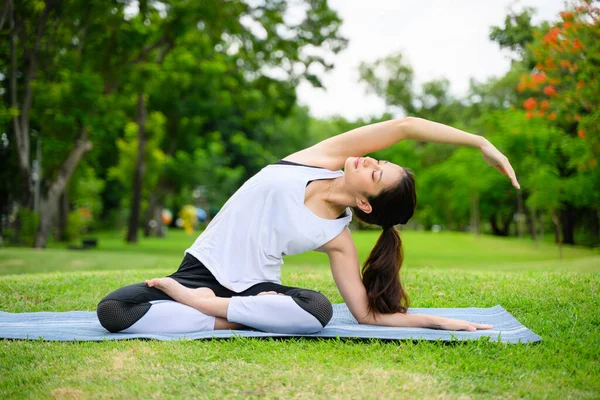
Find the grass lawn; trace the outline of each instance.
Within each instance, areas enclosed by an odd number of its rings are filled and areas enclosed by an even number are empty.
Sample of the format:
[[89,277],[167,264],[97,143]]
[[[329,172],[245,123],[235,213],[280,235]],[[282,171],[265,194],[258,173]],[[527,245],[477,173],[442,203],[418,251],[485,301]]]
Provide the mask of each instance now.
[[[463,343],[293,339],[287,340],[238,339],[205,341],[160,341],[141,340],[74,343],[0,340],[0,399],[23,398],[393,398],[600,398],[600,251],[565,246],[563,260],[558,260],[558,249],[550,243],[540,243],[536,248],[530,241],[455,233],[402,232],[406,255],[403,278],[414,307],[489,307],[500,304],[544,340],[536,345],[510,345],[485,341]],[[174,272],[182,258],[184,249],[196,239],[172,230],[166,239],[144,239],[138,246],[124,245],[121,233],[109,232],[98,235],[100,248],[87,251],[66,250],[58,244],[44,251],[18,248],[0,248],[0,310],[9,312],[91,310],[104,295],[122,286]],[[329,272],[326,255],[310,253],[284,259],[283,283],[322,291],[333,303],[342,301]],[[354,233],[360,257],[364,260],[377,237],[375,232]]]

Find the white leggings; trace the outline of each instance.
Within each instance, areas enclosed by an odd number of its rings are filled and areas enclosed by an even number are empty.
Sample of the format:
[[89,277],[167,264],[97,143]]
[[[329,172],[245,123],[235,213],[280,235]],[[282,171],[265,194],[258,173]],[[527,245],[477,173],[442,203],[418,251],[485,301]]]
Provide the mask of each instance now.
[[[240,293],[234,292],[222,286],[202,263],[187,253],[177,272],[169,276],[188,288],[208,287],[219,297],[231,298],[226,320],[256,329],[276,333],[310,333],[319,331],[328,323],[332,316],[332,305],[324,295],[315,291],[285,286],[270,282],[259,283]],[[111,332],[138,333],[183,333],[214,330],[215,317],[206,315],[191,307],[177,302],[160,290],[142,283],[138,283],[115,290],[102,299],[97,308],[98,319],[104,328]],[[257,296],[258,292],[273,291],[283,295],[267,295]]]
[[[263,296],[232,297],[228,309],[227,320],[263,331],[277,333],[311,333],[320,331],[324,326],[317,317],[304,309],[289,295],[265,295]],[[213,330],[215,322],[215,317],[206,315],[191,307],[171,300],[155,300],[149,302],[151,306],[144,315],[129,327],[119,332],[126,333],[184,333]],[[327,303],[323,303],[324,307],[327,308]]]
[[[258,283],[238,294],[222,286],[201,262],[187,253],[177,271],[169,276],[181,284],[189,288],[208,287],[219,297],[231,298],[226,320],[256,329],[276,333],[310,333],[319,331],[329,322],[333,313],[331,304],[325,296],[315,291],[285,286],[271,282]],[[191,307],[177,302],[160,290],[141,282],[118,289],[104,297],[97,306],[98,319],[104,328],[111,332],[138,333],[184,333],[214,330],[215,317],[206,315]],[[273,291],[284,295],[256,295],[268,291]]]

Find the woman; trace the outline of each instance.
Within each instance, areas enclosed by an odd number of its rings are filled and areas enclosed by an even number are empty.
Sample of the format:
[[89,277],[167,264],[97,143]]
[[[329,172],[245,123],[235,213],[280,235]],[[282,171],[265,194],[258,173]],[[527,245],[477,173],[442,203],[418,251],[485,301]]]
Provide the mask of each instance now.
[[[363,156],[407,139],[477,147],[486,162],[508,176],[518,190],[519,185],[508,159],[484,138],[440,124],[417,118],[408,117],[365,126],[325,140],[266,167],[246,182],[228,201],[206,229],[186,252],[178,271],[166,278],[158,278],[122,288],[108,295],[99,303],[97,312],[101,324],[110,332],[151,333],[178,333],[217,329],[253,328],[276,333],[309,333],[321,330],[332,318],[332,306],[325,296],[312,290],[283,286],[279,280],[283,256],[313,250],[327,253],[334,279],[347,306],[359,323],[401,327],[424,327],[451,330],[491,329],[489,325],[432,316],[407,314],[408,299],[398,276],[403,258],[400,236],[394,225],[406,223],[413,215],[416,204],[415,181],[411,171],[392,163]],[[356,249],[348,226],[352,216],[349,206],[363,222],[381,226],[384,230],[362,269],[362,278]]]

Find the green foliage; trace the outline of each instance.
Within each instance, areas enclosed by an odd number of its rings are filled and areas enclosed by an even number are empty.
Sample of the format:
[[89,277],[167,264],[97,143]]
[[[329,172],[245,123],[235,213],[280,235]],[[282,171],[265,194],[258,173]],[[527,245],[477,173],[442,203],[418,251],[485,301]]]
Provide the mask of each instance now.
[[[317,66],[326,71],[334,67],[326,59],[344,48],[348,41],[339,33],[341,21],[325,0],[295,2],[296,19],[285,18],[293,3],[282,1],[249,2],[240,0],[141,2],[118,2],[109,4],[77,0],[64,3],[36,1],[14,2],[16,31],[10,31],[8,18],[0,33],[5,39],[0,46],[0,71],[8,78],[0,81],[6,100],[10,100],[10,37],[14,34],[18,104],[0,103],[0,131],[7,132],[8,145],[0,150],[3,166],[0,176],[0,212],[7,216],[13,203],[23,201],[22,207],[30,207],[17,152],[11,117],[24,114],[22,97],[31,81],[33,94],[28,123],[31,139],[29,165],[39,137],[42,146],[43,194],[58,176],[83,131],[94,145],[74,172],[67,197],[73,209],[84,208],[91,212],[95,223],[122,223],[129,204],[137,154],[138,93],[143,96],[148,113],[142,205],[170,206],[176,214],[183,204],[199,203],[215,211],[241,184],[267,164],[331,136],[364,125],[392,118],[392,113],[350,122],[340,118],[312,119],[307,108],[297,106],[296,88],[303,79],[318,87],[322,84],[313,72]],[[572,15],[563,13],[559,23],[532,25],[533,9],[509,13],[502,26],[492,28],[489,38],[517,55],[508,74],[482,82],[473,81],[466,99],[453,98],[448,80],[438,79],[415,86],[414,71],[400,52],[360,66],[360,79],[395,112],[429,119],[485,136],[509,156],[522,183],[525,207],[543,214],[552,211],[575,214],[586,243],[597,243],[599,195],[598,148],[597,82],[597,33],[579,15],[591,10],[582,2]],[[373,155],[412,169],[416,173],[419,204],[412,226],[429,228],[436,223],[452,229],[468,229],[474,219],[512,221],[518,199],[504,178],[484,164],[475,151],[443,145],[406,142]],[[534,87],[523,87],[522,76],[540,72],[544,68],[560,96],[552,96],[546,117],[555,111],[558,119],[542,122],[519,110],[530,96],[542,102]],[[555,45],[559,39],[574,45],[577,38],[584,51],[561,53]],[[41,34],[34,79],[28,74],[38,30]],[[558,27],[565,36],[546,36]],[[547,65],[548,55],[556,58],[552,68]]]
[[[287,2],[205,1],[170,0],[166,2],[120,2],[109,4],[77,0],[70,2],[10,2],[3,18],[2,36],[7,39],[0,48],[0,69],[8,79],[1,81],[0,86],[8,96],[10,78],[11,40],[15,43],[15,66],[19,109],[0,105],[0,127],[12,134],[11,115],[22,115],[27,101],[21,101],[31,81],[33,92],[31,113],[24,116],[23,127],[37,133],[42,139],[43,192],[58,177],[78,138],[85,132],[95,149],[86,155],[86,165],[95,169],[96,182],[86,190],[72,184],[69,198],[74,206],[94,202],[93,211],[106,218],[128,202],[137,142],[131,138],[131,122],[137,113],[136,106],[131,100],[140,93],[144,95],[149,113],[150,148],[144,152],[147,162],[143,199],[152,193],[158,205],[206,183],[212,186],[212,199],[217,207],[245,179],[276,158],[289,154],[291,146],[304,145],[306,136],[296,131],[285,139],[279,129],[296,104],[295,88],[303,78],[320,87],[319,79],[308,70],[320,64],[326,71],[334,67],[324,57],[342,50],[348,41],[338,33],[341,21],[325,0],[305,1],[293,5],[300,10],[294,21],[284,18],[290,6]],[[219,158],[216,170],[208,174],[209,164],[203,161],[199,173],[204,178],[200,183],[194,173],[178,174],[176,181],[164,171],[182,169],[171,165],[186,158],[175,154],[186,153],[189,159],[204,155],[195,151],[202,146],[212,159]],[[4,214],[13,200],[23,197],[19,185],[6,186],[9,195],[0,207]],[[218,132],[221,150],[209,149],[212,132]],[[11,170],[19,170],[18,157],[10,157]],[[90,199],[101,193],[103,208]],[[264,71],[277,71],[277,79]],[[98,187],[105,180],[105,190]],[[162,169],[169,162],[172,167]]]
[[369,91],[383,98],[388,105],[399,107],[407,114],[415,114],[413,83],[414,72],[412,68],[403,61],[403,57],[401,53],[396,54],[385,57],[371,64],[362,61],[359,68],[360,80],[368,84]]
[[[187,193],[182,191],[179,198],[171,207],[178,208],[189,202],[191,189],[198,186],[202,187],[208,203],[220,207],[235,190],[243,183],[242,178],[247,174],[243,166],[231,167],[231,155],[227,152],[223,143],[211,139],[207,144],[196,149],[192,155],[182,151],[177,152],[175,156],[165,167],[167,175],[172,179],[187,183]],[[211,137],[219,137],[219,132],[214,132]]]
[[507,48],[519,54],[524,53],[526,46],[533,41],[533,26],[531,22],[532,17],[535,11],[533,8],[526,7],[519,14],[512,10],[505,18],[504,27],[492,26],[489,36],[490,40],[497,42],[501,48]]
[[600,208],[600,174],[597,167],[600,145],[600,110],[593,106],[600,95],[600,84],[595,77],[600,70],[599,63],[600,45],[597,40],[600,23],[596,17],[598,10],[591,1],[578,1],[566,7],[565,11],[561,12],[561,20],[553,24],[535,30],[535,39],[528,48],[536,67],[523,76],[517,88],[528,100],[523,104],[528,111],[527,118],[543,118],[564,131],[564,135],[560,138],[562,145],[560,153],[562,160],[559,166],[560,177],[565,179],[565,189],[570,195],[567,200],[577,208]]
[[13,245],[19,245],[31,247],[35,241],[35,237],[39,224],[39,214],[27,209],[22,208],[18,210],[15,216],[15,221],[16,225],[15,228],[6,232],[6,242]]
[[91,214],[93,219],[97,221],[103,210],[103,204],[101,195],[106,185],[106,182],[97,176],[95,170],[88,165],[82,165],[77,171],[75,176],[73,177],[69,193],[71,197],[71,201],[75,209],[76,208],[86,208]]
[[[598,66],[594,62],[597,33],[590,23],[576,20],[591,9],[588,1],[575,12],[560,13],[564,21],[558,24],[565,36],[555,35],[558,30],[546,22],[537,27],[530,23],[534,10],[526,7],[521,13],[510,12],[503,27],[493,27],[490,37],[502,47],[516,51],[517,57],[506,75],[480,83],[473,81],[466,99],[461,102],[449,95],[449,82],[443,79],[427,82],[419,89],[414,87],[412,69],[398,52],[369,64],[360,64],[361,80],[367,83],[369,90],[383,98],[390,108],[399,108],[406,114],[444,123],[486,137],[508,156],[523,186],[521,191],[529,224],[539,214],[560,215],[565,235],[572,244],[575,223],[581,223],[581,229],[588,232],[585,243],[596,243],[600,240],[598,212],[599,196],[596,140],[598,131],[591,100],[596,86],[590,74]],[[464,229],[478,219],[489,222],[494,232],[498,220],[510,224],[517,209],[518,198],[505,178],[486,166],[473,150],[434,144],[404,144],[374,155],[410,167],[416,172],[418,205],[413,225],[422,225],[427,229],[436,223],[452,229]],[[580,117],[579,131],[572,132],[577,125],[560,123],[561,113],[549,112],[547,103],[537,112],[548,117],[545,121],[533,117],[532,110],[526,113],[518,111],[527,97],[529,85],[521,76],[534,68],[538,71],[556,67],[560,59],[540,59],[543,45],[550,46],[553,55],[563,52],[580,59],[574,68],[575,60],[563,60],[562,76],[555,78],[556,82],[570,81],[569,91],[560,97],[547,88],[551,109],[562,106],[570,122]],[[589,218],[576,222],[573,207]],[[539,84],[531,90],[542,90]],[[538,82],[547,77],[534,77]],[[567,101],[553,106],[554,101]],[[580,54],[583,48],[589,56]]]
[[76,209],[75,211],[69,212],[67,218],[67,222],[65,230],[65,237],[66,241],[71,242],[75,242],[80,239],[82,234],[86,228],[89,224],[89,218],[83,215],[80,209]]
[[[164,133],[165,118],[160,112],[153,112],[148,117],[146,124],[146,134],[148,138],[146,142],[145,152],[144,156],[145,160],[145,169],[143,189],[145,199],[156,185],[161,174],[166,160],[165,155],[162,151],[159,146],[162,140]],[[117,165],[109,169],[108,175],[109,179],[114,179],[120,182],[126,189],[131,190],[133,172],[135,167],[138,145],[137,132],[138,134],[138,125],[134,122],[129,122],[125,128],[125,138],[117,140],[117,146],[119,153],[119,161]],[[128,204],[130,200],[129,196],[122,199],[124,207]]]

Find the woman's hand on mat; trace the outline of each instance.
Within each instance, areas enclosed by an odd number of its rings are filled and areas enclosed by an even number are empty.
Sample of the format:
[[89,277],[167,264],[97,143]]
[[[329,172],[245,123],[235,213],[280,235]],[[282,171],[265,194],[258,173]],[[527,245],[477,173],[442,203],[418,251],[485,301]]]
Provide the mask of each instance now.
[[439,323],[439,329],[445,330],[460,331],[458,330],[474,331],[479,330],[492,329],[493,327],[492,325],[475,323],[467,321],[451,319],[447,318],[443,318]]
[[482,155],[484,159],[489,165],[494,167],[501,173],[509,177],[512,183],[515,188],[520,189],[520,186],[518,182],[514,171],[507,157],[502,154],[493,144],[488,141],[486,141],[480,148]]

